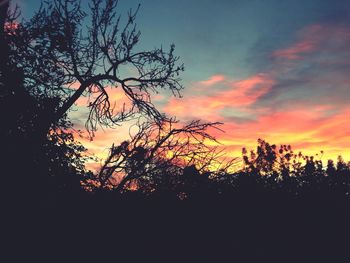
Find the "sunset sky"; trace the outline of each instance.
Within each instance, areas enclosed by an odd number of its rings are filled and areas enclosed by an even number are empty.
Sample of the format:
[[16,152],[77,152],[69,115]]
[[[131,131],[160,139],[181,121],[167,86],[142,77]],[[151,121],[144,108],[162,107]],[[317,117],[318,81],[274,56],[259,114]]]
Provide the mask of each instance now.
[[[322,150],[326,153],[323,159],[334,158],[341,154],[350,161],[350,47],[350,2],[338,0],[215,0],[179,0],[175,1],[163,0],[120,0],[121,13],[128,8],[135,8],[141,3],[137,23],[141,33],[140,48],[166,47],[174,42],[176,46],[176,53],[185,64],[185,72],[181,75],[185,89],[182,93],[183,98],[175,98],[162,92],[153,99],[160,110],[174,116],[185,122],[192,119],[223,122],[225,133],[217,133],[217,138],[225,145],[231,156],[240,156],[242,147],[255,148],[257,139],[262,138],[272,143],[281,144],[291,144],[295,149],[314,154]],[[99,131],[93,141],[83,140],[90,152],[102,158],[113,141],[118,142],[126,135],[126,129],[120,129]],[[28,17],[38,8],[40,0],[18,0],[24,17]],[[76,112],[71,115],[77,127],[82,126],[86,120]]]

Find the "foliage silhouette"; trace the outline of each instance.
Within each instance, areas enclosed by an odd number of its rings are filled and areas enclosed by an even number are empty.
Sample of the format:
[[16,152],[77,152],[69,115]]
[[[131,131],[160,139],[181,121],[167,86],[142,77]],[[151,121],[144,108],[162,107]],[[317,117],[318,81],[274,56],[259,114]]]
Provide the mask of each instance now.
[[1,156],[4,185],[6,185],[4,192],[19,202],[36,201],[47,203],[54,202],[60,192],[66,194],[80,191],[79,179],[85,172],[84,164],[85,158],[81,155],[85,150],[83,146],[76,142],[70,130],[72,125],[65,115],[59,120],[51,125],[47,131],[43,131],[43,125],[49,121],[55,113],[61,98],[41,95],[35,95],[30,92],[26,84],[23,68],[13,60],[12,38],[17,37],[17,31],[19,27],[15,21],[19,14],[16,8],[14,12],[8,11],[8,4],[1,5],[2,19],[1,45],[3,49],[0,72],[0,84],[1,88],[0,105],[0,116],[2,123],[0,134],[2,149]]

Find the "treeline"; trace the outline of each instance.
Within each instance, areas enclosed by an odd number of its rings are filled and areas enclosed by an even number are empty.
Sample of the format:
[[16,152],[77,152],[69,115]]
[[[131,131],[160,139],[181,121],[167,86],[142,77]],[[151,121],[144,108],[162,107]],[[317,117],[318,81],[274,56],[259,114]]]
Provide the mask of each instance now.
[[[136,161],[134,156],[125,159],[129,166],[130,174],[124,174],[123,179],[128,178],[123,186],[117,181],[115,185],[101,185],[99,176],[95,175],[83,181],[83,186],[88,192],[115,191],[124,195],[141,195],[145,198],[170,198],[182,200],[194,200],[212,198],[233,197],[248,196],[262,198],[266,196],[277,198],[306,199],[328,198],[341,201],[350,200],[350,164],[345,162],[339,155],[338,161],[328,160],[327,165],[323,165],[322,154],[315,156],[305,156],[300,152],[294,153],[290,145],[272,145],[263,140],[259,139],[257,148],[248,152],[244,148],[242,152],[242,162],[234,158],[231,163],[223,168],[214,170],[209,166],[204,167],[208,169],[198,169],[195,163],[182,166],[171,164],[168,159],[147,160],[147,150],[138,146],[130,151],[143,152],[144,156],[139,160],[142,164]],[[124,142],[121,146],[115,147],[110,151],[112,152],[122,146],[127,147],[128,142]],[[111,169],[117,169],[117,167],[111,165]],[[99,174],[103,176],[104,171]],[[232,169],[237,170],[232,173]],[[109,165],[105,164],[105,168]]]

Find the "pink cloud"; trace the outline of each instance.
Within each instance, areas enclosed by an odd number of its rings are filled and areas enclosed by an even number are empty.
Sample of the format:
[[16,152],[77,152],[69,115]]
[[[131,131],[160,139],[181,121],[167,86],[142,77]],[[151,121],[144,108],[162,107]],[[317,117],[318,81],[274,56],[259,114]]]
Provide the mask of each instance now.
[[318,35],[324,33],[324,28],[320,25],[313,25],[305,28],[299,32],[298,40],[293,44],[289,47],[272,52],[272,58],[283,58],[293,60],[301,59],[303,55],[313,52],[318,48],[318,44],[320,40]]
[[258,98],[267,93],[270,89],[274,82],[267,74],[258,74],[239,81],[229,81],[228,78],[221,78],[221,81],[214,82],[222,85],[227,89],[223,90],[219,90],[208,96],[205,94],[194,94],[190,96],[186,96],[182,99],[175,98],[171,98],[168,104],[162,109],[169,114],[181,117],[185,117],[191,114],[204,116],[207,118],[214,118],[218,116],[218,111],[223,109],[226,107],[237,107],[248,106],[256,102]]
[[199,82],[200,85],[208,86],[212,86],[225,80],[225,76],[223,75],[214,75],[209,78],[209,79],[202,81]]
[[347,45],[350,41],[350,33],[349,29],[343,26],[336,25],[316,24],[303,28],[297,35],[297,40],[293,44],[288,47],[272,52],[271,56],[278,59],[297,60],[304,58],[308,54],[318,52],[331,52],[338,51],[342,49],[350,50],[348,45]]
[[308,53],[315,50],[315,43],[314,43],[311,41],[302,41],[304,42],[299,42],[294,45],[291,47],[285,49],[279,50],[276,51],[272,53],[272,57],[279,58],[285,58],[291,60],[299,59],[303,56],[300,56],[305,53]]
[[231,85],[232,89],[228,90],[229,91],[220,92],[215,98],[216,101],[222,100],[225,106],[245,106],[250,105],[257,101],[257,99],[268,92],[274,84],[274,80],[267,74],[258,74],[252,76],[248,78],[237,82],[233,82]]

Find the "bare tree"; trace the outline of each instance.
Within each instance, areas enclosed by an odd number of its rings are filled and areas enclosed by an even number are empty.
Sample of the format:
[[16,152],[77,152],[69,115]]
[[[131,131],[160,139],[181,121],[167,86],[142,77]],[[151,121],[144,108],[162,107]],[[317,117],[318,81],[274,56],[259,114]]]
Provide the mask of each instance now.
[[[135,48],[140,39],[140,33],[136,27],[135,20],[139,7],[134,11],[130,10],[125,19],[117,13],[118,1],[112,0],[89,0],[89,10],[84,10],[79,0],[51,0],[43,3],[39,11],[27,22],[23,21],[16,29],[16,33],[11,35],[12,47],[12,59],[23,69],[26,88],[34,95],[60,98],[59,104],[53,111],[52,117],[42,129],[46,129],[65,115],[81,96],[86,96],[90,97],[89,107],[90,111],[86,125],[87,129],[93,134],[98,124],[105,126],[112,126],[133,117],[138,113],[143,113],[160,123],[165,118],[154,106],[151,101],[151,93],[156,93],[161,89],[167,89],[177,96],[182,88],[179,77],[180,72],[184,70],[184,66],[178,63],[178,57],[174,56],[174,44],[169,51],[165,51],[161,48],[145,51],[139,51]],[[109,89],[121,89],[131,105],[114,105],[110,98]]]
[[[175,180],[182,173],[184,168],[193,166],[197,171],[202,173],[210,171],[214,168],[220,170],[227,169],[233,165],[233,161],[225,162],[222,158],[223,152],[219,150],[218,146],[208,146],[207,141],[218,141],[207,131],[210,129],[219,129],[220,123],[202,123],[198,120],[192,121],[186,125],[182,125],[174,119],[170,119],[159,123],[150,121],[137,123],[138,130],[135,135],[130,135],[131,139],[123,142],[117,146],[112,145],[110,152],[101,169],[94,179],[98,186],[110,188],[120,191],[126,187],[133,183],[142,181],[154,186],[156,180],[165,179],[168,174],[170,176],[169,180]],[[177,182],[167,182],[168,186]]]

